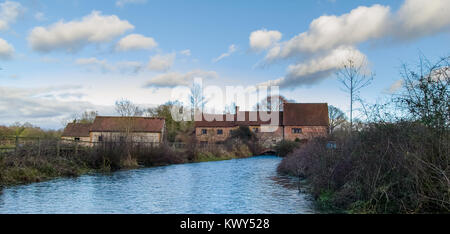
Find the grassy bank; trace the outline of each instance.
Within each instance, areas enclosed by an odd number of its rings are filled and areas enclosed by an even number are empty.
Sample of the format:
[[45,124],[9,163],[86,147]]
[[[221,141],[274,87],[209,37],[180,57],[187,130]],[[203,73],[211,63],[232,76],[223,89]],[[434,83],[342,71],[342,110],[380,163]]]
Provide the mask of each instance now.
[[293,175],[306,179],[320,208],[334,212],[359,213],[446,213],[450,212],[450,163],[450,140],[448,131],[439,131],[414,122],[400,122],[398,123],[382,123],[372,124],[359,132],[332,138],[337,141],[338,149],[327,149],[326,144],[329,139],[319,139],[310,143],[304,147],[296,150],[282,161],[278,168],[279,172]]
[[221,146],[199,147],[194,147],[183,149],[176,149],[163,144],[159,146],[155,147],[131,146],[126,144],[110,143],[104,144],[94,147],[79,147],[76,153],[72,151],[63,152],[58,156],[55,155],[54,150],[56,141],[51,140],[41,142],[40,153],[36,153],[37,147],[32,144],[22,146],[17,152],[12,151],[0,153],[0,186],[6,186],[30,183],[43,181],[59,177],[74,177],[91,172],[110,172],[141,167],[150,167],[186,163],[226,160],[237,158],[249,157],[253,155],[248,146],[244,144],[240,144],[230,147]]
[[238,158],[245,158],[250,157],[254,155],[250,150],[248,146],[244,144],[240,145],[237,145],[232,147],[228,149],[224,147],[217,148],[210,150],[200,150],[196,152],[196,156],[194,162],[220,161],[224,160],[228,160]]

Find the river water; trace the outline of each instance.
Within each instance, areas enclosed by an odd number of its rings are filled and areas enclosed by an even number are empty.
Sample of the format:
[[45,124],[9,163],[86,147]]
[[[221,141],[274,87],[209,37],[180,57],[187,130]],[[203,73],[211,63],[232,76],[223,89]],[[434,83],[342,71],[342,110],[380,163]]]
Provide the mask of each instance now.
[[272,214],[315,213],[311,199],[308,194],[298,192],[297,182],[293,178],[277,175],[276,168],[282,159],[272,156],[261,156],[244,159],[178,165],[114,172],[116,173],[86,175],[76,178],[67,178],[57,179],[45,182],[4,188],[0,193],[0,213],[114,213],[175,214],[181,213],[196,214],[228,214],[243,213]]

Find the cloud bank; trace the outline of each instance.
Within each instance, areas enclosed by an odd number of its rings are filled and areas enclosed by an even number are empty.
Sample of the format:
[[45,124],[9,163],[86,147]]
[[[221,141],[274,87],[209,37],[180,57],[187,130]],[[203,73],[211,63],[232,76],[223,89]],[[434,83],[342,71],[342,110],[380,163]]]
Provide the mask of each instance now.
[[5,60],[7,60],[13,57],[15,51],[13,46],[10,44],[5,40],[0,38],[0,59]]
[[135,27],[126,20],[122,20],[118,17],[114,15],[105,16],[98,11],[93,11],[92,13],[84,17],[80,20],[75,20],[67,22],[62,21],[62,20],[47,27],[35,27],[28,36],[28,42],[33,50],[41,52],[48,52],[56,50],[65,50],[71,52],[77,51],[89,43],[97,43],[108,42],[117,37],[134,28]]
[[17,18],[23,14],[24,10],[24,9],[20,3],[11,1],[7,1],[0,3],[0,30],[5,30],[9,29],[11,23],[12,23],[16,22]]
[[179,86],[187,86],[191,84],[194,80],[196,78],[209,79],[213,79],[218,77],[217,73],[213,71],[195,70],[186,73],[172,72],[159,75],[152,78],[144,87],[149,88],[153,87],[158,88],[167,88]]
[[286,41],[279,42],[282,36],[275,31],[259,30],[251,33],[249,39],[251,48],[255,50],[266,50],[264,63],[269,64],[282,60],[296,60],[296,63],[288,67],[286,76],[273,81],[265,82],[277,84],[284,88],[291,88],[304,85],[309,85],[324,79],[337,71],[350,56],[354,56],[358,59],[365,57],[356,47],[362,43],[380,40],[397,41],[408,41],[438,33],[450,31],[450,6],[450,1],[444,0],[429,1],[423,0],[405,0],[397,12],[392,12],[389,6],[376,4],[369,7],[365,6],[358,7],[345,14],[339,16],[333,15],[325,15],[313,20],[310,25],[308,31],[301,33]]
[[151,57],[149,62],[147,68],[152,71],[165,71],[169,70],[172,66],[176,57],[176,55],[175,53],[171,53],[171,54],[160,55],[156,55]]

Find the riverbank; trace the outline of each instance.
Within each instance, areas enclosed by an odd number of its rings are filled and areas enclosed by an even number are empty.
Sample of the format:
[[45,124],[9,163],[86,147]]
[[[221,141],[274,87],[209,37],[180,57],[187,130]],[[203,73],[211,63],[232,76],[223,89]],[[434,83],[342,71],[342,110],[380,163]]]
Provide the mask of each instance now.
[[373,124],[358,132],[333,138],[337,143],[337,149],[331,149],[326,147],[328,141],[333,139],[318,139],[299,149],[283,159],[278,168],[278,172],[292,175],[302,178],[307,182],[319,208],[326,212],[343,213],[446,213],[450,210],[449,169],[448,165],[449,155],[449,132],[432,129],[417,123],[407,122],[381,123]]
[[294,214],[317,213],[308,194],[297,192],[297,180],[284,176],[279,176],[275,169],[282,159],[274,156],[260,156],[247,158],[203,163],[191,163],[172,165],[161,167],[142,168],[135,170],[124,170],[111,173],[94,173],[74,178],[61,178],[39,183],[35,183],[19,186],[5,187],[0,194],[0,214],[108,214]]
[[228,149],[222,147],[179,150],[164,145],[150,148],[137,150],[123,146],[111,145],[94,149],[90,148],[79,148],[76,157],[73,153],[57,155],[51,154],[46,154],[38,155],[34,154],[32,149],[24,147],[19,152],[3,153],[0,156],[0,187],[32,183],[45,181],[61,177],[77,177],[87,173],[102,172],[111,172],[138,168],[143,167],[152,167],[179,164],[226,160],[251,157],[253,154],[246,145],[242,144]]

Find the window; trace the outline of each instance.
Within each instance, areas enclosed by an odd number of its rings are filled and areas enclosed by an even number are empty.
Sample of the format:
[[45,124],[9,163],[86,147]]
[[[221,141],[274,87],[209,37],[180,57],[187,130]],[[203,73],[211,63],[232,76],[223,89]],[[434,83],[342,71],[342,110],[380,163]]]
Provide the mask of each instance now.
[[206,135],[207,133],[207,129],[202,129],[201,132],[202,135]]
[[258,133],[260,131],[258,130],[260,129],[256,128],[251,129],[254,131],[252,132]]
[[200,144],[203,145],[207,145],[208,143],[208,141],[201,141]]
[[120,142],[124,142],[125,141],[125,137],[124,136],[120,136],[120,140],[119,138]]
[[218,129],[217,131],[217,135],[223,135],[223,130],[222,129]]
[[302,129],[300,128],[292,128],[292,133],[295,134],[301,134],[302,133]]
[[98,139],[99,142],[102,142],[103,140],[103,136],[99,136]]
[[75,137],[74,140],[76,141],[80,141],[80,138],[79,137]]

